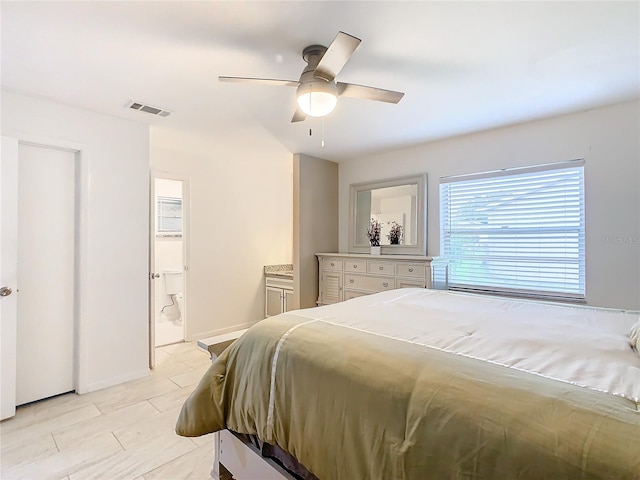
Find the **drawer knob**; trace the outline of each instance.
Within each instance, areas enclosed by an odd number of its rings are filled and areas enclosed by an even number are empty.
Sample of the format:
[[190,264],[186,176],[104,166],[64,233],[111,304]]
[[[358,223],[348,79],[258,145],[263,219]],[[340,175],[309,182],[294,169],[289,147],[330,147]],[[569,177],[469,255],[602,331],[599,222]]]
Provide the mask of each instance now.
[[383,270],[385,268],[383,266],[379,266],[379,270]]
[[357,264],[353,264],[353,267],[354,269],[357,268]]
[[333,266],[334,266],[334,265],[333,261],[330,265]]
[[409,268],[408,270],[409,272],[413,272],[413,268]]
[[349,281],[350,283],[354,283],[354,279],[350,279]]
[[388,282],[384,282],[383,285],[383,287],[388,287]]

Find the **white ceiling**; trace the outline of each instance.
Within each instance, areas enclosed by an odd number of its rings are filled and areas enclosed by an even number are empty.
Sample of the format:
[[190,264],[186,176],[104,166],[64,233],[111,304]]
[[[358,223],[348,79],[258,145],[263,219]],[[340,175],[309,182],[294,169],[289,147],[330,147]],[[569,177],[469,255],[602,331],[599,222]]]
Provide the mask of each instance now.
[[[2,0],[2,88],[181,131],[241,138],[258,129],[266,131],[293,153],[300,152],[339,161],[383,149],[389,149],[637,98],[640,90],[640,2],[600,2],[506,2],[340,2],[130,1],[30,2]],[[406,92],[398,105],[342,97],[334,113],[324,121],[326,148],[320,146],[322,123],[319,119],[290,124],[295,107],[295,88],[218,83],[217,75],[251,76],[297,80],[304,66],[300,51],[309,44],[330,44],[339,29],[363,40],[337,80]],[[174,112],[169,118],[160,118],[123,108],[129,100],[141,101]]]

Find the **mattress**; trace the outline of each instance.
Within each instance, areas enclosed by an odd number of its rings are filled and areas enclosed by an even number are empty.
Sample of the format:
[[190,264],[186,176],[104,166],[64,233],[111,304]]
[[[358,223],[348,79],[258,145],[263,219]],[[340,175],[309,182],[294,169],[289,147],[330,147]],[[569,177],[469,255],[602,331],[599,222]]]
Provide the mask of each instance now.
[[385,292],[332,305],[283,314],[259,322],[219,357],[183,406],[175,431],[189,437],[223,429],[254,435],[287,451],[319,479],[397,479],[462,478],[486,479],[591,478],[640,479],[640,413],[638,405],[640,378],[640,356],[629,347],[628,331],[639,316],[635,313],[543,304],[420,289],[405,289]]
[[628,336],[632,326],[640,317],[640,313],[575,305],[557,304],[445,291],[418,289],[401,289],[330,305],[323,308],[298,311],[298,315],[318,321],[483,360],[626,397],[636,402],[640,402],[640,357],[631,349]]

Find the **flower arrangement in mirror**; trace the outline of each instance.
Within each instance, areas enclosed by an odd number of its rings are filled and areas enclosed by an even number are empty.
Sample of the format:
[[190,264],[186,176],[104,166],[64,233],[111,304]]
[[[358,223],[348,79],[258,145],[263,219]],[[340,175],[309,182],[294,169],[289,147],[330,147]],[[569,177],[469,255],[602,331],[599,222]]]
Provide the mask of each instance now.
[[391,224],[390,230],[386,237],[389,239],[391,245],[400,245],[402,240],[403,233],[403,229],[402,225],[401,225],[396,222],[394,220]]
[[379,221],[372,217],[370,220],[370,225],[367,231],[367,236],[369,240],[371,246],[374,247],[380,246],[381,225]]

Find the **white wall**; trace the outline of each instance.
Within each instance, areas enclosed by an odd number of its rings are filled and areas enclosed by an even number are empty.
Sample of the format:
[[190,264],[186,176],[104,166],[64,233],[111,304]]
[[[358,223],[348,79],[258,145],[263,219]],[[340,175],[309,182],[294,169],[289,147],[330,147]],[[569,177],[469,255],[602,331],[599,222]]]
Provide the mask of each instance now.
[[438,177],[513,167],[540,164],[580,158],[585,158],[586,218],[586,278],[587,302],[592,305],[640,309],[640,143],[638,133],[640,129],[640,104],[636,101],[593,110],[479,133],[387,152],[340,164],[340,252],[346,252],[348,248],[349,184],[424,172],[428,172],[428,255],[439,255]]
[[[81,166],[79,186],[80,208],[79,227],[79,337],[80,347],[79,370],[79,391],[84,392],[116,384],[148,374],[148,204],[148,126],[61,105],[44,100],[2,92],[2,135],[54,145],[74,145],[80,150]],[[47,352],[33,352],[46,361]]]
[[294,286],[293,301],[289,309],[307,308],[315,307],[318,297],[318,261],[315,253],[331,252],[336,250],[338,243],[338,165],[334,162],[302,154],[295,154],[293,167],[294,177],[293,197],[294,201],[293,234],[293,248]]
[[190,224],[188,270],[186,274],[188,300],[187,339],[200,338],[244,328],[264,318],[264,265],[292,263],[292,154],[265,132],[245,130],[241,139],[229,132],[214,134],[207,138],[197,137],[183,132],[151,127],[151,164],[156,172],[172,174],[188,179],[190,183]]

